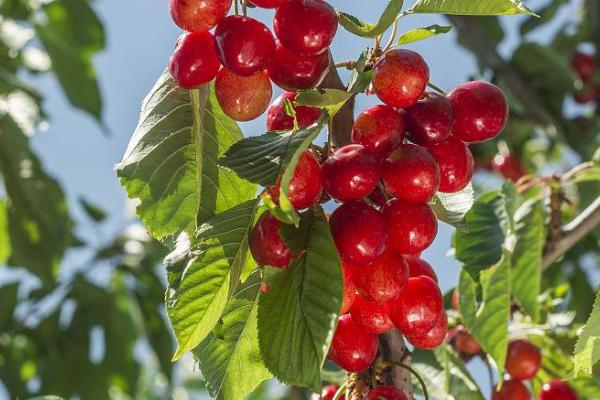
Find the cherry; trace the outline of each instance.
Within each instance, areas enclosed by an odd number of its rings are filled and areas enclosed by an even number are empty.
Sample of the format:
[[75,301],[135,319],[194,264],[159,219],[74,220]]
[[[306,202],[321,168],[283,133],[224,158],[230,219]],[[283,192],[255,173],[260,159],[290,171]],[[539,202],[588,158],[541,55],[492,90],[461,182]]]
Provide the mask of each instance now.
[[492,170],[500,174],[505,178],[515,182],[527,174],[527,172],[521,161],[518,157],[511,155],[507,155],[497,154],[492,161]]
[[534,378],[541,366],[542,357],[539,348],[527,341],[523,340],[515,340],[509,344],[506,362],[506,370],[514,379],[521,380],[528,380]]
[[495,390],[492,396],[492,400],[531,400],[531,395],[529,391],[525,385],[521,382],[516,380],[508,380],[504,382],[500,391]]
[[366,203],[362,202],[350,202],[342,205],[333,212],[329,220],[334,241],[342,259],[357,266],[363,266],[368,264],[382,254],[387,247],[388,235],[388,229],[382,214]]
[[499,135],[504,128],[508,117],[509,108],[506,98],[502,90],[493,84],[483,81],[474,81],[462,84],[455,88],[448,96],[455,114],[455,121],[453,131],[453,135],[460,140],[467,142],[480,142],[489,140]]
[[551,381],[543,385],[542,390],[539,394],[538,400],[577,400],[578,396],[568,384],[559,380],[551,380]]
[[596,71],[596,58],[592,55],[577,51],[579,52],[574,53],[571,59],[571,66],[576,72],[582,80],[586,81],[592,79]]
[[361,372],[370,366],[375,360],[377,354],[378,344],[377,335],[366,331],[359,327],[353,320],[349,314],[340,317],[337,328],[334,335],[328,356],[328,358],[344,369],[350,372]]
[[377,62],[374,67],[374,73],[372,82],[372,86],[375,93],[385,104],[395,108],[404,108],[409,107],[416,103],[424,92],[429,79],[429,68],[421,56],[417,53],[409,50],[401,49],[393,49],[386,52]]
[[270,266],[280,268],[286,268],[292,258],[292,253],[281,237],[279,233],[282,223],[278,220],[267,210],[259,218],[252,232],[250,242],[250,250],[256,262],[262,266]]
[[367,400],[408,400],[404,393],[394,386],[380,386],[370,390],[368,395]]
[[446,313],[444,312],[435,325],[429,332],[424,335],[418,336],[406,336],[407,340],[415,347],[421,349],[433,349],[441,345],[445,341],[448,331],[448,318]]
[[576,102],[580,104],[587,104],[593,102],[597,99],[598,95],[598,87],[592,84],[587,83],[583,83],[583,87],[579,88],[574,92],[573,97]]
[[354,302],[357,296],[357,289],[353,281],[353,271],[355,267],[342,260],[342,266],[344,281],[344,289],[343,302],[340,314],[341,315],[348,313]]
[[271,80],[278,86],[287,91],[294,91],[310,89],[319,85],[325,76],[330,66],[330,59],[328,51],[317,55],[307,55],[309,56],[295,55],[287,50],[278,42],[268,70]]
[[178,85],[186,89],[195,89],[211,81],[216,75],[220,67],[220,63],[215,53],[213,35],[209,32],[186,32],[179,37],[176,43],[175,49],[169,61],[169,67],[172,77]]
[[453,308],[458,311],[460,310],[459,301],[460,297],[459,292],[457,288],[455,288],[452,294],[452,296],[451,300]]
[[[328,385],[324,386],[321,393],[320,400],[332,400],[337,392],[339,388],[335,385]],[[345,396],[343,395],[338,399],[341,400],[345,400]]]
[[195,32],[199,31],[206,32],[216,26],[219,22],[228,12],[231,7],[232,0],[170,0],[169,4],[171,17],[176,24],[185,31]]
[[[286,131],[294,129],[294,118],[285,112],[285,100],[287,100],[293,104],[294,100],[296,99],[297,93],[293,92],[284,92],[269,106],[267,116],[267,131]],[[293,105],[296,114],[296,118],[299,128],[303,128],[311,125],[317,121],[321,115],[321,111],[317,108],[298,105]]]
[[226,68],[238,75],[245,76],[253,75],[264,70],[267,66],[275,50],[275,41],[271,32],[267,26],[253,18],[237,15],[231,15],[224,18],[217,27],[215,33],[215,45],[219,59]]
[[437,234],[438,225],[435,215],[430,207],[425,203],[415,203],[400,199],[391,199],[383,208],[383,214],[389,228],[390,242],[391,247],[396,251],[402,254],[413,254],[421,252],[431,245]]
[[481,346],[477,340],[463,328],[462,328],[457,332],[455,340],[455,345],[458,351],[464,354],[469,355],[474,355],[481,354],[482,350]]
[[350,314],[357,325],[369,332],[377,334],[382,334],[391,331],[393,325],[387,313],[386,306],[369,301],[362,296],[358,295],[355,299],[353,304],[350,310]]
[[337,30],[338,22],[337,15],[334,8],[325,1],[321,0],[288,0],[277,9],[275,13],[273,24],[276,35],[285,48],[291,52],[298,55],[313,55],[325,52],[328,47],[332,42]]
[[331,197],[339,201],[349,201],[361,199],[369,195],[375,188],[380,179],[380,171],[378,159],[362,145],[358,144],[352,144],[343,147],[337,150],[327,158],[322,167],[322,183],[325,190]]
[[438,282],[438,278],[436,273],[428,262],[418,257],[412,256],[405,256],[404,258],[408,266],[409,270],[409,277],[428,276],[436,282]]
[[385,159],[391,152],[393,148],[402,143],[404,136],[405,125],[402,116],[395,110],[388,106],[382,105],[378,105],[366,109],[355,120],[352,132],[352,141],[365,147],[380,159]]
[[356,270],[353,276],[354,282],[359,292],[365,297],[371,301],[379,304],[383,304],[398,298],[406,286],[408,279],[408,267],[403,257],[394,253],[393,251],[387,250],[368,265]]
[[228,116],[237,121],[249,121],[255,119],[265,112],[272,96],[272,86],[267,73],[263,71],[251,76],[241,76],[237,75],[223,67],[216,76],[215,85],[215,90],[216,96],[222,109]]
[[384,162],[381,175],[387,192],[394,197],[414,202],[426,202],[430,200],[438,190],[440,183],[440,172],[439,167],[436,161],[426,149],[420,146],[411,144],[402,144],[397,147]]
[[459,191],[466,187],[473,177],[474,171],[474,162],[472,154],[469,149],[463,142],[452,136],[445,141],[432,145],[427,148],[439,165],[440,171],[440,184],[439,191],[447,193],[451,193]]
[[[292,205],[296,209],[303,209],[308,208],[318,203],[321,197],[323,190],[320,179],[321,173],[321,167],[318,161],[314,155],[310,150],[306,150],[300,157],[289,184],[288,193],[288,197]],[[280,187],[281,175],[275,186],[269,187],[268,192],[276,203],[279,204]]]
[[406,125],[407,135],[408,139],[414,143],[422,145],[431,145],[447,139],[451,133],[454,122],[454,112],[451,104],[447,97],[433,92],[425,92],[418,102],[402,111]]
[[282,5],[286,0],[251,0],[251,3],[258,7],[272,9],[276,8]]
[[408,282],[405,288],[397,299],[388,304],[388,312],[391,319],[395,326],[404,334],[410,337],[415,337],[425,335],[436,326],[437,323],[444,313],[443,299],[442,294],[436,282],[430,278],[425,276],[421,276],[414,278],[409,278]]

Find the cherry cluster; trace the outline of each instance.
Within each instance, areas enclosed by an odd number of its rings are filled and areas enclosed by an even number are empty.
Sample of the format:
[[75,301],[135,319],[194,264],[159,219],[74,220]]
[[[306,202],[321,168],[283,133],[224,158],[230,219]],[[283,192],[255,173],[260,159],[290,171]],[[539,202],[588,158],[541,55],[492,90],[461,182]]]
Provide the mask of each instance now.
[[597,62],[595,56],[590,54],[578,51],[571,56],[571,66],[579,79],[576,83],[576,87],[573,95],[575,102],[582,104],[586,104],[597,101],[599,93],[598,94],[599,87],[596,81]]

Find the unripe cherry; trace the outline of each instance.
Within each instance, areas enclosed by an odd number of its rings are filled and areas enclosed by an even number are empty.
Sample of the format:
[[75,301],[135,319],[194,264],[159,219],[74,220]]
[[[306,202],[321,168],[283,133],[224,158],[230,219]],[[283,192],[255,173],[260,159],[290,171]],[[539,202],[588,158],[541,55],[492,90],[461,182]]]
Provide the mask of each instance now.
[[512,155],[507,155],[497,154],[492,161],[492,170],[502,175],[506,179],[508,179],[514,182],[518,181],[519,179],[527,174],[527,172],[520,158],[516,156]]
[[472,154],[466,144],[451,135],[447,140],[430,146],[427,148],[439,165],[440,171],[440,184],[439,191],[447,193],[453,193],[464,189],[470,182],[474,173],[474,162]]
[[382,214],[366,203],[362,202],[350,202],[342,205],[333,212],[329,220],[333,238],[340,256],[346,261],[357,266],[363,266],[368,264],[382,254],[387,247],[388,239],[388,229]]
[[294,118],[285,112],[285,100],[288,100],[293,106],[296,116],[297,123],[299,128],[303,128],[311,125],[319,119],[321,112],[319,108],[297,105],[293,104],[297,96],[297,92],[284,92],[268,107],[266,127],[268,131],[286,131],[294,129]]
[[380,386],[370,390],[368,395],[367,400],[408,400],[404,393],[394,386]]
[[[531,400],[531,395],[529,391],[525,385],[521,382],[516,380],[509,380],[504,382],[500,391],[494,391],[492,395],[492,400]],[[565,398],[560,400],[566,400]]]
[[592,55],[577,51],[573,55],[571,59],[571,66],[582,80],[586,81],[591,79],[595,75],[597,65],[595,57]]
[[406,339],[415,347],[421,349],[432,349],[436,348],[441,345],[445,341],[448,331],[448,318],[446,313],[444,312],[435,325],[431,330],[424,335],[418,336],[406,336]]
[[405,288],[408,281],[408,268],[404,258],[390,250],[387,250],[368,265],[355,269],[353,276],[354,282],[359,292],[365,297],[371,301],[379,304],[383,304],[397,299]]
[[369,301],[362,296],[358,295],[355,299],[353,304],[350,310],[350,314],[357,325],[369,332],[377,334],[382,334],[390,331],[394,327],[387,313],[386,306]]
[[542,358],[539,348],[526,340],[515,340],[509,344],[506,362],[506,370],[514,379],[521,380],[529,380],[535,377],[541,366]]
[[428,202],[436,193],[440,185],[440,170],[436,161],[430,153],[424,148],[420,146],[411,144],[402,144],[395,149],[383,163],[381,176],[385,187],[388,193],[394,197],[414,202]]
[[245,76],[253,75],[264,70],[268,65],[275,50],[275,41],[271,32],[267,26],[255,19],[249,17],[237,15],[229,15],[222,20],[217,27],[215,33],[215,40],[217,55],[224,66],[231,71],[238,75]]
[[386,51],[375,65],[372,86],[375,93],[385,104],[395,108],[404,108],[409,107],[416,103],[424,92],[429,79],[429,68],[421,56],[417,53],[409,50],[401,49],[394,49]]
[[263,71],[251,76],[241,76],[237,75],[223,67],[216,76],[215,85],[215,90],[216,96],[222,109],[228,116],[237,121],[249,121],[255,119],[264,113],[268,106],[272,95],[272,85],[267,73]]
[[311,89],[319,85],[325,76],[330,66],[330,60],[329,53],[325,52],[317,55],[309,55],[305,56],[299,55],[295,55],[286,49],[278,42],[276,48],[268,68],[269,76],[274,83],[286,91],[295,91]]
[[397,252],[403,254],[413,254],[421,252],[430,246],[437,235],[438,225],[436,217],[429,205],[425,203],[415,203],[400,199],[392,199],[386,203],[382,211],[389,230],[391,248]]
[[344,280],[344,289],[343,302],[340,314],[341,315],[348,313],[358,295],[357,293],[357,289],[353,281],[353,276],[355,267],[348,263],[342,260],[342,268]]
[[350,372],[361,372],[370,366],[375,360],[377,354],[378,344],[377,335],[366,331],[361,328],[354,322],[349,314],[340,317],[332,342],[328,356],[328,358],[344,369]]
[[501,133],[505,126],[508,116],[509,109],[507,100],[502,90],[496,86],[488,82],[482,81],[474,81],[462,84],[455,88],[448,96],[455,114],[455,121],[453,131],[453,135],[460,140],[467,142],[480,142],[489,140],[497,136]]
[[340,148],[330,155],[323,164],[322,171],[322,183],[325,190],[331,197],[339,201],[347,201],[358,200],[368,196],[375,189],[380,178],[380,170],[379,163],[376,157],[363,146],[359,144],[351,144]]
[[397,145],[401,144],[403,140],[405,127],[403,118],[397,111],[390,107],[385,105],[378,105],[365,109],[356,119],[353,126],[352,135],[352,139],[353,143],[360,144],[364,146],[377,157],[381,160],[385,159]]
[[578,396],[571,387],[571,386],[566,383],[559,380],[553,380],[543,385],[542,390],[539,394],[538,400],[577,400]]
[[176,24],[185,31],[194,32],[201,31],[206,32],[218,24],[221,19],[223,19],[231,7],[232,0],[170,0],[169,5],[171,17]]
[[406,124],[406,134],[408,139],[412,142],[423,146],[434,144],[444,140],[450,136],[454,122],[454,112],[451,104],[447,97],[437,93],[431,92],[425,92],[418,102],[410,107],[406,108],[402,113]]
[[251,0],[251,3],[258,7],[263,8],[273,9],[278,7],[282,5],[286,0]]
[[267,210],[261,215],[252,231],[250,242],[250,250],[256,262],[262,266],[270,266],[280,268],[286,268],[289,264],[292,258],[292,254],[289,248],[278,233],[283,223],[278,220]]
[[178,38],[175,49],[169,61],[169,69],[173,78],[178,85],[185,89],[195,89],[213,80],[221,66],[215,52],[213,35],[209,32],[186,32]]
[[438,277],[434,270],[428,262],[422,259],[417,256],[403,256],[408,266],[409,272],[409,277],[428,276],[436,282],[438,282]]

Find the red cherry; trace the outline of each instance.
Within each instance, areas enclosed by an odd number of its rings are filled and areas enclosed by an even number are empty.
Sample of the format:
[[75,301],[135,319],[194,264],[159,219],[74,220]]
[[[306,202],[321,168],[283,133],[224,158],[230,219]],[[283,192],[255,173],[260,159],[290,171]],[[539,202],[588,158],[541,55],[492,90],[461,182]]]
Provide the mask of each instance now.
[[393,325],[387,313],[385,306],[367,300],[358,294],[350,310],[350,314],[357,325],[369,332],[381,334],[391,331]]
[[354,302],[357,296],[357,289],[353,281],[353,271],[355,267],[342,260],[342,267],[344,279],[344,294],[342,308],[339,315],[342,315],[348,313]]
[[[324,400],[332,400],[337,392],[339,388],[335,385],[327,385],[323,387],[323,389],[320,398],[318,396],[317,399]],[[345,400],[345,396],[343,395],[338,399],[341,400]]]
[[451,193],[459,191],[466,187],[472,179],[474,172],[474,162],[472,154],[468,147],[461,141],[452,136],[445,141],[432,145],[427,148],[439,165],[440,171],[440,184],[439,191],[447,193]]
[[[321,166],[312,152],[308,149],[300,157],[289,185],[288,192],[288,197],[292,205],[296,209],[303,209],[308,208],[316,204],[320,200],[323,190],[320,179],[321,173]],[[268,192],[276,203],[279,204],[280,187],[281,175],[276,185],[269,188]]]
[[443,299],[442,294],[436,282],[430,278],[425,276],[413,278],[409,278],[408,282],[405,288],[397,299],[388,304],[388,312],[391,319],[394,324],[403,334],[413,337],[425,335],[434,328],[438,321],[444,313]]
[[282,5],[286,0],[251,0],[251,3],[258,7],[272,9],[276,8]]
[[223,67],[216,76],[215,85],[215,90],[216,96],[222,109],[228,116],[237,121],[249,121],[255,119],[264,113],[268,106],[272,95],[272,86],[267,73],[263,71],[251,76],[241,76],[237,75]]
[[273,24],[276,35],[285,48],[291,52],[298,55],[313,55],[323,53],[329,46],[333,40],[337,30],[338,22],[337,15],[334,8],[325,1],[321,0],[289,0],[276,9]]
[[380,386],[371,390],[368,395],[367,400],[407,400],[407,397],[397,388],[393,386]]
[[405,256],[404,258],[408,266],[409,270],[409,277],[428,276],[436,282],[438,282],[438,277],[434,270],[428,262],[418,257],[410,256]]
[[438,190],[440,183],[440,172],[439,167],[436,161],[426,149],[420,146],[411,144],[402,144],[397,147],[384,162],[381,175],[387,192],[394,197],[414,202],[427,202],[435,195]]
[[451,133],[454,122],[454,112],[451,104],[447,97],[433,92],[425,92],[418,102],[412,106],[407,108],[402,112],[406,123],[406,132],[408,139],[414,143],[422,145],[430,145],[447,139]]
[[578,396],[568,384],[559,380],[552,380],[544,385],[539,395],[538,400],[577,400]]
[[286,268],[292,258],[292,253],[281,237],[279,233],[282,223],[278,220],[267,210],[261,216],[258,220],[251,234],[250,247],[251,252],[256,262],[262,266],[270,266],[280,268]]
[[382,214],[364,202],[350,202],[342,205],[333,212],[330,218],[331,231],[338,251],[343,259],[357,266],[363,266],[368,264],[382,254],[387,247],[388,235],[388,230]]
[[186,32],[178,38],[175,49],[169,61],[169,67],[172,77],[178,85],[186,89],[195,89],[213,80],[221,66],[215,52],[213,35],[209,32]]
[[475,337],[468,333],[463,327],[457,332],[455,340],[455,345],[458,351],[464,354],[469,355],[476,355],[481,353],[482,349],[480,344]]
[[542,357],[539,348],[527,341],[523,340],[515,340],[509,344],[506,362],[506,370],[514,379],[521,380],[529,380],[535,377],[541,366]]
[[348,201],[357,200],[366,197],[375,189],[380,178],[380,172],[379,163],[376,157],[363,146],[358,144],[351,144],[343,147],[337,150],[327,158],[323,165],[322,172],[322,183],[325,190],[331,197],[339,201]]
[[429,79],[429,68],[421,56],[417,53],[409,50],[399,49],[394,49],[386,52],[378,61],[374,67],[374,73],[372,83],[373,89],[376,95],[386,104],[395,108],[404,108],[409,107],[416,103],[424,92]]
[[582,80],[590,80],[594,75],[596,71],[596,60],[594,56],[589,54],[583,53],[578,51],[574,53],[571,59],[571,66],[576,72]]
[[224,18],[217,27],[215,33],[215,46],[217,51],[217,55],[226,68],[238,75],[245,76],[253,75],[263,70],[267,67],[275,49],[275,41],[271,32],[267,26],[253,18],[237,15],[231,15]]
[[399,199],[392,199],[386,203],[383,209],[383,214],[389,228],[390,240],[390,244],[393,249],[399,253],[404,254],[413,254],[421,252],[430,246],[437,234],[438,225],[435,215],[430,207],[425,203],[415,203]]
[[467,142],[480,142],[489,140],[499,135],[504,128],[508,117],[509,108],[506,98],[502,90],[493,84],[483,81],[474,81],[462,84],[455,88],[448,96],[455,114],[455,121],[453,131],[453,135],[460,140]]
[[377,335],[366,331],[361,328],[354,322],[349,314],[340,317],[332,342],[328,357],[340,367],[350,372],[361,372],[370,366],[375,360],[377,354],[378,344]]
[[598,97],[598,87],[588,82],[583,82],[583,86],[574,92],[573,97],[576,102],[580,104],[587,104],[595,101]]
[[445,341],[448,331],[448,318],[446,313],[444,312],[435,325],[429,332],[424,335],[420,336],[406,336],[407,340],[415,347],[421,349],[433,349],[441,345]]
[[500,391],[495,390],[492,396],[492,400],[531,400],[531,395],[528,389],[522,382],[514,380],[509,380],[504,382]]
[[515,182],[527,174],[526,170],[521,161],[518,157],[511,155],[505,155],[497,154],[492,161],[492,170],[500,174],[505,178]]
[[357,288],[360,293],[369,300],[379,304],[383,304],[398,298],[406,286],[408,279],[408,267],[403,257],[389,250],[383,253],[367,266],[363,266],[354,271],[353,278]]
[[325,52],[317,55],[310,55],[306,56],[296,55],[287,50],[278,42],[273,57],[268,69],[271,80],[278,86],[287,91],[294,91],[310,89],[319,85],[325,76],[330,66],[330,60],[329,53]]
[[176,24],[184,30],[192,32],[201,31],[206,32],[216,26],[219,22],[228,12],[231,7],[232,0],[170,0],[169,4],[171,17]]
[[[296,99],[297,93],[293,92],[283,92],[269,107],[267,117],[267,131],[286,131],[294,129],[294,120],[292,116],[286,114],[285,109],[285,100],[287,100],[293,104],[295,99]],[[321,111],[317,108],[297,105],[293,105],[296,115],[299,128],[303,128],[311,125],[317,121],[321,115]]]
[[404,121],[401,115],[391,107],[383,105],[378,105],[366,109],[355,120],[352,132],[352,142],[363,145],[371,152],[380,159],[384,159],[389,155],[393,148],[402,143],[404,136]]

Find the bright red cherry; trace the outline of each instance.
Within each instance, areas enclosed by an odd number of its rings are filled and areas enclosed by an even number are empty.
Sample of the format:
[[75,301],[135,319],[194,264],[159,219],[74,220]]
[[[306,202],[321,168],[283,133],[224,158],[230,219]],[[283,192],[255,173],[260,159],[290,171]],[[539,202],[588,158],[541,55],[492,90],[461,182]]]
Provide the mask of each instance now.
[[411,144],[402,144],[397,147],[383,163],[381,176],[387,192],[396,198],[400,198],[414,202],[427,202],[435,195],[438,190],[440,183],[440,172],[438,164],[431,154],[424,148],[420,146]]
[[359,292],[365,297],[371,301],[379,304],[383,304],[398,298],[406,286],[408,279],[408,267],[403,257],[389,250],[382,254],[369,264],[361,267],[355,271],[353,276],[354,282]]
[[415,347],[421,349],[433,349],[441,345],[445,341],[448,330],[448,318],[446,313],[444,312],[435,325],[429,332],[424,335],[418,336],[406,336],[407,340]]
[[[296,209],[303,209],[308,208],[314,205],[319,201],[323,191],[320,179],[321,173],[321,166],[312,152],[308,149],[300,157],[289,185],[288,192],[288,197],[292,205]],[[276,203],[279,204],[280,186],[281,176],[275,186],[269,188],[268,192]]]
[[281,237],[279,233],[282,223],[278,220],[267,210],[261,216],[257,222],[251,234],[250,247],[251,252],[256,262],[262,266],[270,266],[280,268],[286,268],[292,258],[292,253]]
[[468,333],[465,329],[461,327],[458,331],[456,335],[455,341],[455,345],[458,351],[464,354],[469,355],[476,355],[482,353],[482,348],[480,344],[475,337]]
[[258,7],[263,8],[273,9],[278,7],[282,5],[286,0],[251,0],[251,3]]
[[368,395],[367,400],[408,400],[404,393],[394,386],[380,386],[371,390]]
[[472,179],[474,172],[474,160],[471,152],[466,144],[451,135],[447,140],[430,146],[427,148],[437,162],[440,169],[440,184],[439,191],[447,193],[451,193],[459,191],[466,187]]
[[344,292],[342,308],[341,307],[340,315],[348,313],[354,302],[356,297],[358,296],[356,287],[353,281],[353,276],[355,267],[342,260],[342,267],[344,279]]
[[194,32],[199,31],[206,32],[216,26],[219,22],[228,12],[231,7],[232,0],[170,0],[169,4],[171,17],[176,24],[181,28],[186,31]]
[[350,314],[357,325],[369,332],[380,334],[388,332],[394,327],[387,313],[386,306],[369,301],[362,296],[358,295],[355,300],[350,310]]
[[271,80],[278,86],[287,91],[295,91],[311,89],[319,85],[325,76],[330,66],[330,60],[329,53],[325,52],[317,55],[296,55],[287,50],[278,42],[268,70]]
[[574,53],[571,59],[571,66],[576,72],[582,80],[586,81],[591,79],[594,75],[596,71],[596,66],[597,66],[595,57],[592,55],[584,53],[578,51]]
[[480,142],[489,140],[499,135],[504,128],[508,117],[509,110],[507,100],[502,90],[493,84],[483,81],[474,81],[462,84],[455,88],[448,96],[455,114],[455,121],[453,131],[453,135],[460,140],[467,142]]
[[408,282],[405,288],[397,299],[388,304],[388,312],[391,319],[394,324],[403,334],[413,337],[425,335],[435,326],[444,313],[443,297],[437,283],[430,278],[425,276],[413,278],[409,278]]
[[342,205],[333,212],[329,220],[332,234],[334,240],[338,251],[343,259],[357,266],[363,266],[368,264],[374,260],[383,253],[387,246],[388,238],[388,229],[382,214],[366,203],[362,202],[350,202]]
[[386,52],[378,61],[374,67],[374,73],[372,83],[373,89],[377,96],[386,104],[395,108],[404,108],[409,107],[416,103],[424,92],[429,79],[429,69],[426,63],[418,53],[409,50],[401,49],[394,49]]
[[389,228],[390,240],[390,246],[397,252],[403,254],[413,254],[421,252],[430,246],[437,234],[438,225],[436,217],[429,205],[425,203],[415,203],[400,199],[392,199],[386,203],[382,211]]
[[333,40],[337,30],[338,22],[337,15],[334,8],[325,1],[321,0],[289,0],[285,2],[276,10],[273,23],[275,32],[279,40],[287,50],[295,54],[302,55],[313,55],[325,52]]
[[505,178],[515,182],[527,174],[527,172],[520,158],[513,155],[507,155],[497,154],[492,161],[492,170],[500,174]]
[[339,201],[348,201],[357,200],[368,196],[375,188],[380,179],[380,170],[379,163],[376,157],[362,145],[358,144],[352,144],[340,148],[327,158],[323,165],[322,172],[322,183],[325,190],[331,197]]
[[542,357],[539,348],[526,340],[515,340],[509,344],[506,362],[506,370],[514,379],[521,380],[529,380],[535,377],[541,366]]
[[531,395],[529,391],[525,385],[521,382],[516,380],[509,380],[504,382],[501,390],[496,392],[496,389],[492,395],[492,400],[531,400]]
[[[335,385],[328,385],[324,386],[320,397],[317,396],[319,395],[315,395],[315,398],[321,400],[332,400],[337,392],[339,388]],[[345,396],[343,395],[338,399],[341,400],[345,400]]]
[[170,73],[177,84],[183,88],[188,89],[195,89],[213,80],[221,66],[215,52],[213,35],[209,32],[186,32],[178,38],[175,49],[170,59],[169,65]]
[[410,107],[406,108],[402,113],[406,124],[407,136],[411,142],[422,145],[430,145],[447,139],[451,133],[454,122],[454,112],[451,104],[447,97],[433,92],[425,92],[418,102]]
[[552,380],[544,385],[539,395],[538,400],[577,400],[578,396],[568,384],[559,380]]
[[311,125],[319,119],[321,112],[319,108],[296,105],[293,104],[298,93],[292,92],[284,92],[269,106],[267,116],[267,121],[266,123],[268,131],[286,131],[294,129],[294,120],[292,116],[286,114],[285,109],[285,100],[288,100],[292,104],[296,114],[296,118],[299,128],[303,128]]
[[238,75],[245,76],[253,75],[264,70],[267,66],[275,50],[275,41],[271,32],[267,26],[253,18],[237,15],[229,15],[220,22],[215,31],[215,43],[218,57],[226,68]]
[[405,125],[402,116],[395,110],[388,106],[382,105],[378,105],[366,109],[355,120],[352,132],[352,140],[353,142],[364,146],[381,160],[385,159],[389,155],[393,148],[402,143],[404,136]]
[[377,335],[366,331],[357,325],[348,313],[340,317],[332,342],[329,353],[328,358],[344,369],[350,372],[361,372],[370,366],[375,360],[377,354],[378,344]]
[[243,76],[237,75],[223,67],[216,76],[215,85],[215,92],[220,105],[223,110],[228,116],[237,121],[249,121],[255,119],[264,113],[268,106],[272,95],[272,85],[267,73],[263,71],[251,76]]
[[428,276],[436,282],[438,282],[438,277],[434,270],[428,262],[418,257],[410,256],[405,256],[404,258],[408,266],[409,270],[409,277]]

